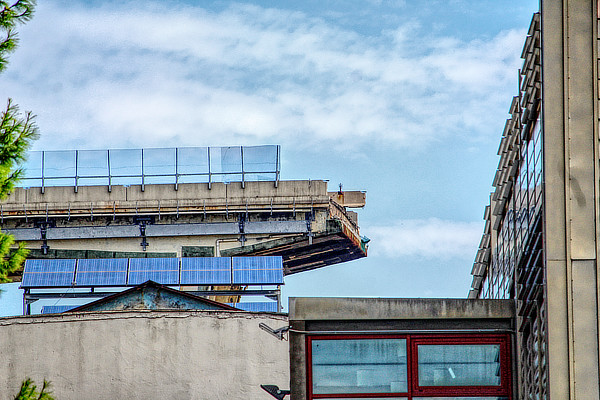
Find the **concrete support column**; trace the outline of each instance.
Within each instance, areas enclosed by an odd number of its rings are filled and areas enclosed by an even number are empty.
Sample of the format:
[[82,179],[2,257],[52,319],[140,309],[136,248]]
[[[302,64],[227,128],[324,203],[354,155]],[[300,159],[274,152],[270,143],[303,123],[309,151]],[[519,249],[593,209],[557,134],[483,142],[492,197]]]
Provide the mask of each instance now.
[[548,320],[548,349],[549,395],[552,400],[600,400],[598,320],[598,208],[599,194],[598,171],[598,147],[597,0],[541,0],[542,26],[542,113],[544,133],[544,187],[546,271],[546,304]]

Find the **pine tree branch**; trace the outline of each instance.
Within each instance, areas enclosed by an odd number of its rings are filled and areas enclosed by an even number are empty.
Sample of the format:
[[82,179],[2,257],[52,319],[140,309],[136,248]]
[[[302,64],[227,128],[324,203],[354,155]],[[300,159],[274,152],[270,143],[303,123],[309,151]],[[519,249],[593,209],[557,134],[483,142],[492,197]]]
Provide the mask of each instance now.
[[[9,98],[6,109],[0,113],[0,200],[6,198],[13,189],[22,173],[21,165],[26,158],[27,151],[31,144],[38,136],[38,128],[35,122],[35,117],[28,111],[23,116]],[[36,0],[0,0],[0,73],[4,70],[8,61],[8,55],[17,48],[18,40],[14,28],[18,25],[28,21],[32,18]],[[15,242],[12,236],[0,232],[0,283],[10,282],[8,275],[13,273],[21,267],[29,251],[25,247],[23,242],[19,243],[16,249],[12,249]],[[36,387],[31,380],[27,379],[23,384],[22,389],[26,390],[31,386],[30,395],[34,395]],[[39,399],[52,399],[43,395],[48,384],[45,380]]]
[[18,42],[17,36],[13,29],[17,25],[28,21],[32,18],[34,9],[36,4],[35,0],[19,0],[11,4],[4,0],[0,0],[0,31],[3,37],[0,41],[0,73],[4,70],[8,62],[8,55],[16,49]]
[[0,28],[8,29],[28,21],[32,18],[34,9],[36,4],[35,0],[18,0],[11,4],[4,0],[0,2],[1,11],[0,9]]
[[50,392],[51,383],[44,379],[43,385],[41,390],[38,394],[37,387],[34,383],[30,378],[26,378],[26,380],[22,382],[19,392],[16,396],[14,400],[54,400],[54,398],[51,391]]
[[13,104],[11,99],[9,99],[5,110],[0,115],[0,200],[5,198],[14,187],[22,173],[20,166],[26,158],[26,153],[32,142],[38,138],[38,129],[33,115],[29,112],[22,117],[17,106]]

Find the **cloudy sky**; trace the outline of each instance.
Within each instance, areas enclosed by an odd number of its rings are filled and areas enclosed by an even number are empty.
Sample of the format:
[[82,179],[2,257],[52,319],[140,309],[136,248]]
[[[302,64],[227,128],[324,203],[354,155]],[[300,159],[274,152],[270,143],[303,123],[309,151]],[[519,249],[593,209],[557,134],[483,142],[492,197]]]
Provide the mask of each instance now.
[[9,97],[36,114],[42,135],[34,150],[282,144],[282,179],[326,179],[334,191],[340,182],[346,190],[367,190],[367,207],[359,212],[360,232],[372,239],[368,258],[290,277],[286,280],[285,296],[465,297],[469,289],[471,266],[483,227],[482,214],[488,198],[497,161],[496,150],[512,96],[516,93],[521,50],[532,13],[537,10],[538,0],[436,0],[168,1],[110,1],[40,0],[34,19],[20,28],[20,48],[12,55],[8,69],[0,76],[0,102]]

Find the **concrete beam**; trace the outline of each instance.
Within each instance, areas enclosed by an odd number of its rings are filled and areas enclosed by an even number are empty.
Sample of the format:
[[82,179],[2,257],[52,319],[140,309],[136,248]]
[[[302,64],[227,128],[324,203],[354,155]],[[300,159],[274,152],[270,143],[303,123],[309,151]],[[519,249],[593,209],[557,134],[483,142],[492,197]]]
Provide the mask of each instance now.
[[[110,226],[93,226],[71,227],[47,228],[47,240],[60,240],[103,239],[141,237],[139,225],[112,225]],[[152,224],[146,226],[146,237],[153,237],[231,235],[240,234],[239,224],[235,222],[228,223],[199,223],[177,224]],[[245,222],[243,234],[295,234],[308,232],[306,221],[259,221],[255,222]],[[19,241],[23,240],[28,241],[41,240],[41,233],[39,228],[18,228],[2,230],[12,235]]]
[[243,189],[239,183],[212,183],[210,190],[207,184],[179,184],[177,191],[174,185],[166,184],[147,184],[143,191],[141,185],[121,186],[113,186],[109,193],[107,186],[80,186],[76,193],[73,187],[46,187],[43,194],[40,188],[16,188],[2,203],[8,205],[17,203],[21,208],[23,204],[75,203],[79,202],[88,203],[101,201],[106,202],[140,201],[199,200],[236,199],[251,200],[258,197],[273,198],[285,197],[296,198],[306,197],[310,198],[323,197],[327,198],[327,182],[322,180],[300,180],[296,181],[282,181],[275,187],[272,182],[246,182]]
[[361,208],[365,206],[366,202],[366,192],[362,191],[343,191],[339,192],[329,192],[327,193],[330,199],[335,202],[342,206],[352,208]]

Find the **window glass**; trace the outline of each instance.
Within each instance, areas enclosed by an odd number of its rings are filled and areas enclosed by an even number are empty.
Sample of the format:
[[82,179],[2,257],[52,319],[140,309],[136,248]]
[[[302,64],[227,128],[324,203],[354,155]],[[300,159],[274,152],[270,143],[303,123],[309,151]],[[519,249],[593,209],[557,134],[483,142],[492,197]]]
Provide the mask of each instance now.
[[318,394],[345,393],[398,393],[407,392],[406,339],[349,339],[347,340],[312,340],[312,385],[313,393]]
[[500,345],[418,345],[418,378],[419,386],[499,386],[501,382],[500,373]]

